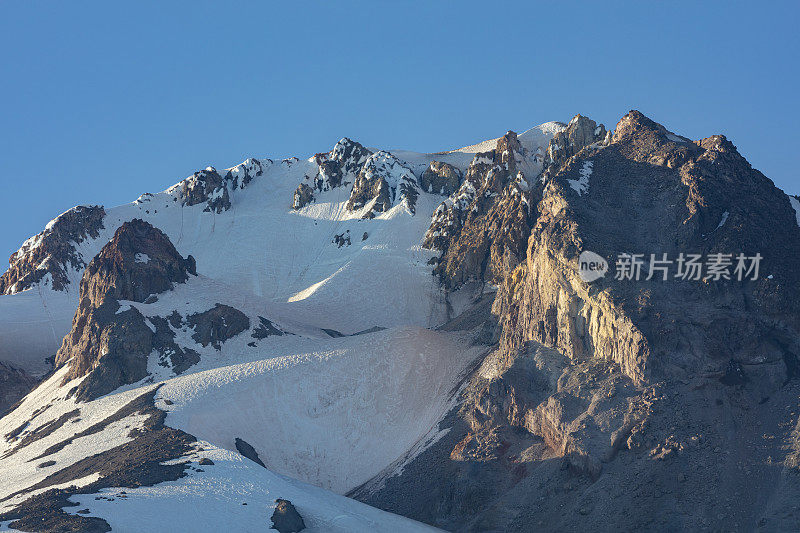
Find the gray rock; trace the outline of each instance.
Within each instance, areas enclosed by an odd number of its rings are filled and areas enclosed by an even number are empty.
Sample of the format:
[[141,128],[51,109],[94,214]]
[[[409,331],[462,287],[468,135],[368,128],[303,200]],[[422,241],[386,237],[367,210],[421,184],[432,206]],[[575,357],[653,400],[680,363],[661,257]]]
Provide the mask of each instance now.
[[289,500],[276,499],[276,508],[271,518],[272,522],[272,529],[276,529],[281,533],[295,533],[305,529],[304,521],[294,506]]
[[193,339],[205,347],[210,344],[219,350],[222,344],[227,340],[250,328],[249,318],[240,311],[227,305],[217,303],[214,308],[204,312],[191,315],[187,317],[187,324],[194,329]]
[[263,467],[267,468],[266,467],[262,460],[261,460],[253,446],[248,443],[242,439],[235,437],[235,445],[240,454]]

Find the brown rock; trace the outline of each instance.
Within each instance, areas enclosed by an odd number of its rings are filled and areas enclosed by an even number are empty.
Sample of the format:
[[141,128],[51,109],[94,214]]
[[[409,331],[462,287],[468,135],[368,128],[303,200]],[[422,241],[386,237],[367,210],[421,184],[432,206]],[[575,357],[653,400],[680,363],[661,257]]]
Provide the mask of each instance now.
[[0,278],[0,294],[11,294],[25,290],[44,279],[46,275],[51,275],[51,282],[53,290],[65,290],[69,282],[67,275],[68,270],[82,269],[86,266],[83,258],[74,247],[87,238],[97,238],[103,226],[104,210],[102,206],[77,206],[59,216],[42,232],[25,242],[21,248],[9,258],[10,267]]
[[420,185],[423,191],[449,196],[455,192],[460,185],[461,179],[461,173],[453,166],[446,163],[436,161],[432,161],[420,178]]

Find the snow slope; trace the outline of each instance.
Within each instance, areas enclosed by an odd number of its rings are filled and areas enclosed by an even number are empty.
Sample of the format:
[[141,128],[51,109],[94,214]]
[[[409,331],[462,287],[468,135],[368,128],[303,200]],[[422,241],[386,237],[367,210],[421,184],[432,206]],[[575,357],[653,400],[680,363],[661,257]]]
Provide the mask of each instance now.
[[[114,531],[142,531],[161,532],[184,531],[265,531],[277,498],[290,499],[303,517],[309,532],[414,532],[431,531],[435,529],[402,517],[387,513],[317,487],[282,476],[264,468],[234,452],[220,448],[208,442],[199,442],[203,450],[179,459],[193,463],[185,478],[148,487],[122,489],[104,489],[98,493],[75,495],[70,499],[79,506],[66,508],[67,512],[101,517],[111,525]],[[41,481],[58,469],[66,467],[84,458],[130,441],[130,432],[140,427],[145,416],[133,414],[109,425],[99,433],[76,439],[60,451],[46,457],[55,461],[56,466],[43,467],[36,457],[51,445],[61,442],[101,421],[141,394],[158,386],[134,387],[82,405],[64,397],[66,392],[80,380],[61,385],[66,367],[46,381],[11,414],[0,420],[0,435],[4,435],[30,420],[19,439],[78,409],[77,413],[53,433],[27,446],[13,450],[20,440],[0,439],[0,454],[3,476],[0,486],[0,514],[34,494],[42,493],[45,489],[6,499],[12,493]],[[85,485],[99,478],[99,474],[91,474],[83,478],[47,488]],[[213,465],[196,465],[201,458],[212,459]],[[0,524],[0,531],[8,529],[8,524]]]
[[[361,220],[361,211],[350,212],[345,209],[350,187],[339,187],[317,194],[316,201],[297,211],[289,208],[296,185],[319,170],[314,158],[300,160],[294,159],[257,161],[264,172],[245,187],[229,191],[232,208],[219,214],[203,211],[205,204],[186,207],[177,200],[178,188],[172,187],[158,194],[144,194],[132,203],[108,209],[99,237],[75,245],[79,254],[87,264],[125,221],[140,217],[165,232],[182,255],[192,254],[197,260],[199,273],[277,303],[287,303],[310,324],[351,334],[376,326],[411,325],[429,327],[442,323],[446,317],[444,298],[425,263],[435,254],[419,246],[442,196],[421,192],[414,217],[399,205],[371,220]],[[78,284],[82,270],[68,272],[70,283],[66,292],[53,291],[47,281],[19,294],[0,297],[0,360],[41,376],[47,369],[44,359],[54,353],[69,328],[77,302]],[[464,172],[476,151],[495,148],[496,139],[446,153],[428,154],[399,150],[389,151],[419,176],[432,160],[448,162]],[[518,135],[521,143],[532,155],[547,145],[553,134],[565,125],[550,121]],[[336,235],[349,235],[351,245],[338,248],[332,241]],[[252,166],[251,160],[229,169],[239,175]]]
[[[259,161],[264,172],[242,187],[229,188],[230,208],[219,213],[204,210],[206,203],[182,207],[179,187],[143,196],[133,203],[107,209],[100,235],[75,245],[79,256],[88,264],[124,222],[139,217],[165,232],[182,256],[193,255],[199,274],[147,304],[123,301],[121,311],[132,305],[153,322],[176,311],[184,318],[223,303],[243,312],[252,326],[217,347],[199,345],[187,323],[171,325],[175,343],[198,353],[200,361],[180,375],[160,365],[155,350],[147,363],[150,377],[93,401],[78,404],[67,394],[80,380],[61,385],[66,368],[59,369],[0,422],[0,467],[7,482],[0,487],[0,499],[45,479],[52,471],[38,460],[43,451],[57,443],[69,443],[52,455],[56,470],[129,441],[131,431],[145,423],[141,414],[128,415],[85,437],[69,440],[140,396],[157,388],[155,406],[167,413],[165,424],[195,436],[216,465],[191,469],[188,476],[172,482],[127,491],[127,498],[107,497],[116,491],[72,497],[81,504],[68,512],[87,508],[119,530],[173,531],[263,530],[268,508],[276,497],[292,499],[312,531],[418,531],[426,527],[336,495],[344,494],[392,466],[402,469],[403,460],[441,437],[438,424],[454,404],[455,394],[467,369],[487,348],[473,344],[471,333],[431,330],[447,320],[447,303],[427,261],[437,253],[420,246],[442,196],[420,191],[414,215],[402,202],[366,221],[362,216],[369,206],[353,212],[346,210],[350,186],[315,192],[315,201],[296,211],[290,208],[295,188],[320,170],[313,157],[308,160]],[[54,291],[47,280],[28,290],[0,298],[0,359],[40,375],[48,369],[43,359],[54,353],[68,330],[77,305],[80,270],[72,270],[68,291]],[[419,177],[432,160],[445,161],[464,171],[474,156],[463,150],[440,155],[398,151],[390,152]],[[548,124],[520,135],[522,144],[534,154],[547,144]],[[262,316],[288,334],[256,339],[251,333]],[[244,459],[236,452],[237,437],[252,445],[268,469]],[[0,513],[20,503],[29,495],[18,495],[0,503]],[[336,245],[336,236],[349,236],[350,245]],[[90,484],[98,478],[89,475],[72,484]],[[38,431],[47,434],[19,448]],[[234,175],[252,162],[233,168]]]
[[168,411],[167,424],[234,451],[234,437],[242,438],[253,446],[270,469],[342,494],[367,481],[397,459],[429,433],[446,413],[459,377],[469,363],[485,351],[485,347],[470,347],[467,336],[407,327],[351,337],[322,340],[279,338],[266,347],[271,358],[237,363],[170,379],[159,392],[157,405]]
[[[518,138],[522,146],[532,152],[536,152],[539,147],[547,148],[550,139],[557,133],[565,129],[566,125],[560,122],[551,121],[532,128],[518,135]],[[494,138],[472,145],[461,148],[453,151],[458,153],[473,154],[493,150],[496,146],[499,138]]]
[[267,530],[268,518],[273,512],[277,497],[290,500],[303,518],[308,533],[351,532],[430,532],[436,529],[403,517],[391,514],[313,486],[274,473],[257,466],[238,454],[201,442],[205,450],[189,458],[194,461],[204,458],[212,459],[214,465],[195,468],[187,478],[154,486],[135,489],[125,489],[125,498],[120,498],[120,490],[108,489],[98,494],[73,496],[72,500],[80,504],[69,511],[90,509],[88,516],[98,516],[106,520],[115,532],[159,532],[184,531],[217,533],[221,531],[260,532]]

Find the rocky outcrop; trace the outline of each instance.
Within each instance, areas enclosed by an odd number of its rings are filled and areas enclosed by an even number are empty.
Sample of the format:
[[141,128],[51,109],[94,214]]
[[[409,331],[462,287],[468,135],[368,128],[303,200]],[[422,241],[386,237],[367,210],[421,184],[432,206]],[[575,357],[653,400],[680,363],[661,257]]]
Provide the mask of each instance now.
[[254,447],[247,442],[237,436],[235,439],[235,446],[237,450],[243,456],[247,458],[265,468],[267,467],[260,458]]
[[269,320],[263,317],[259,316],[259,324],[254,329],[251,335],[252,338],[260,340],[272,336],[281,336],[286,333]]
[[187,316],[187,323],[194,331],[192,338],[204,347],[210,345],[219,350],[225,341],[250,328],[249,318],[240,311],[227,305],[217,303],[214,308],[204,312]]
[[232,191],[244,189],[254,178],[262,175],[264,170],[264,166],[272,164],[272,160],[268,159],[261,161],[253,158],[249,158],[241,164],[227,170],[224,181],[230,184]]
[[205,203],[204,211],[219,213],[228,210],[231,206],[230,197],[226,182],[213,166],[197,172],[182,181],[169,191],[176,191],[181,201],[181,205],[192,206]]
[[604,126],[588,118],[578,114],[570,121],[565,130],[556,133],[550,142],[545,155],[545,165],[554,167],[558,169],[571,157],[577,154],[584,148],[596,143],[608,144],[610,140],[610,133],[606,131]]
[[384,151],[373,153],[358,143],[343,137],[329,153],[318,154],[312,159],[317,166],[316,174],[305,176],[305,180],[298,185],[293,195],[292,209],[300,209],[316,200],[318,193],[341,187],[352,186],[351,193],[346,205],[347,210],[356,211],[369,206],[362,215],[363,218],[373,218],[376,214],[387,211],[395,205],[402,204],[410,213],[414,214],[419,191],[415,174],[392,154]]
[[292,209],[299,209],[314,201],[313,189],[307,183],[301,183],[294,192],[292,204]]
[[305,529],[305,524],[302,518],[294,506],[289,500],[276,499],[276,507],[271,517],[272,523],[272,528],[282,533],[295,533]]
[[[791,223],[793,213],[779,189],[746,162],[723,136],[715,136],[692,144],[634,111],[621,120],[610,145],[588,145],[564,162],[559,170],[547,178],[527,246],[525,260],[505,273],[494,307],[502,326],[501,352],[508,369],[531,340],[555,348],[573,361],[610,360],[638,387],[658,379],[685,379],[703,372],[717,372],[721,378],[732,360],[744,365],[753,380],[749,386],[757,400],[771,393],[796,372],[800,307],[796,292],[798,274],[788,258],[800,255],[800,234]],[[622,252],[665,253],[676,259],[681,252],[762,254],[762,267],[774,277],[738,282],[692,282],[671,278],[634,281],[614,279],[611,275],[590,285],[578,276],[578,255],[585,250],[596,252],[612,263]],[[587,193],[582,194],[572,185],[591,162]],[[770,228],[779,233],[775,247]]]
[[219,214],[231,208],[231,195],[234,191],[243,189],[256,177],[262,175],[264,164],[272,164],[271,160],[260,161],[250,158],[241,164],[227,170],[223,176],[212,166],[195,173],[172,187],[167,191],[177,196],[183,206],[190,206],[205,204],[204,211]]
[[54,290],[66,290],[69,284],[69,272],[82,270],[86,266],[83,256],[77,251],[76,246],[88,238],[96,239],[103,228],[105,209],[101,206],[77,206],[64,213],[49,223],[42,232],[26,241],[19,250],[9,258],[10,267],[0,278],[0,294],[12,294],[23,291],[44,280],[48,281]]
[[419,193],[416,179],[412,171],[406,167],[393,155],[387,152],[380,151],[369,156],[355,180],[351,194],[346,206],[347,210],[354,211],[369,207],[362,217],[371,219],[375,214],[387,211],[395,205],[402,204],[411,214],[415,213],[417,197]]
[[[52,456],[64,448],[73,446],[75,440],[91,438],[110,426],[132,415],[144,418],[142,425],[129,433],[127,441],[120,445],[83,457],[76,451],[76,459],[62,466],[60,461],[44,461],[54,471],[42,480],[17,492],[14,496],[28,496],[22,502],[0,515],[0,522],[10,522],[11,530],[28,531],[65,531],[100,532],[112,531],[110,525],[102,518],[85,516],[79,511],[66,512],[64,508],[77,506],[69,498],[74,495],[112,492],[119,499],[127,498],[126,492],[118,488],[139,488],[177,480],[187,475],[190,464],[184,457],[196,450],[196,439],[187,433],[165,426],[166,413],[155,408],[153,398],[156,391],[152,390],[143,394],[83,431],[46,449],[37,460]],[[115,499],[111,495],[98,498]],[[89,479],[89,483],[77,481]]]
[[70,370],[65,380],[91,375],[80,384],[78,398],[92,399],[109,392],[122,385],[139,381],[147,375],[147,359],[154,347],[155,335],[142,314],[134,306],[121,311],[120,299],[143,303],[151,294],[158,294],[171,289],[174,283],[184,283],[190,275],[195,274],[195,263],[192,257],[185,259],[180,256],[165,234],[142,220],[135,219],[122,225],[112,239],[88,265],[81,281],[79,306],[70,332],[65,338],[55,357],[55,366],[70,364]]
[[317,154],[313,158],[317,166],[317,172],[313,175],[306,175],[305,180],[295,189],[292,205],[292,209],[299,209],[307,205],[315,200],[315,192],[324,192],[338,187],[347,186],[353,183],[372,152],[364,147],[359,143],[343,137],[330,152]]
[[523,159],[522,148],[514,132],[509,132],[498,140],[496,149],[490,152],[476,154],[467,170],[463,183],[455,193],[437,208],[422,246],[442,251],[434,271],[448,288],[456,288],[471,280],[497,282],[503,271],[501,264],[515,266],[523,255],[530,230],[530,215],[533,193],[529,180],[518,168]]
[[423,191],[448,196],[452,195],[459,187],[461,182],[461,172],[451,165],[443,162],[436,161],[432,161],[420,177],[420,186]]

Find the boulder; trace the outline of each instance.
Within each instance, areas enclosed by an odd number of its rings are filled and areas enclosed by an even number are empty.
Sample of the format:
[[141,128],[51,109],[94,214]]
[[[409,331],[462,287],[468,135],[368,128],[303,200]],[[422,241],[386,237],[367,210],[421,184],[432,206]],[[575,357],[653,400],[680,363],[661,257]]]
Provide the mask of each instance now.
[[305,529],[305,524],[302,518],[294,506],[289,500],[276,499],[276,507],[271,518],[272,522],[272,529],[276,529],[281,533],[295,533]]

